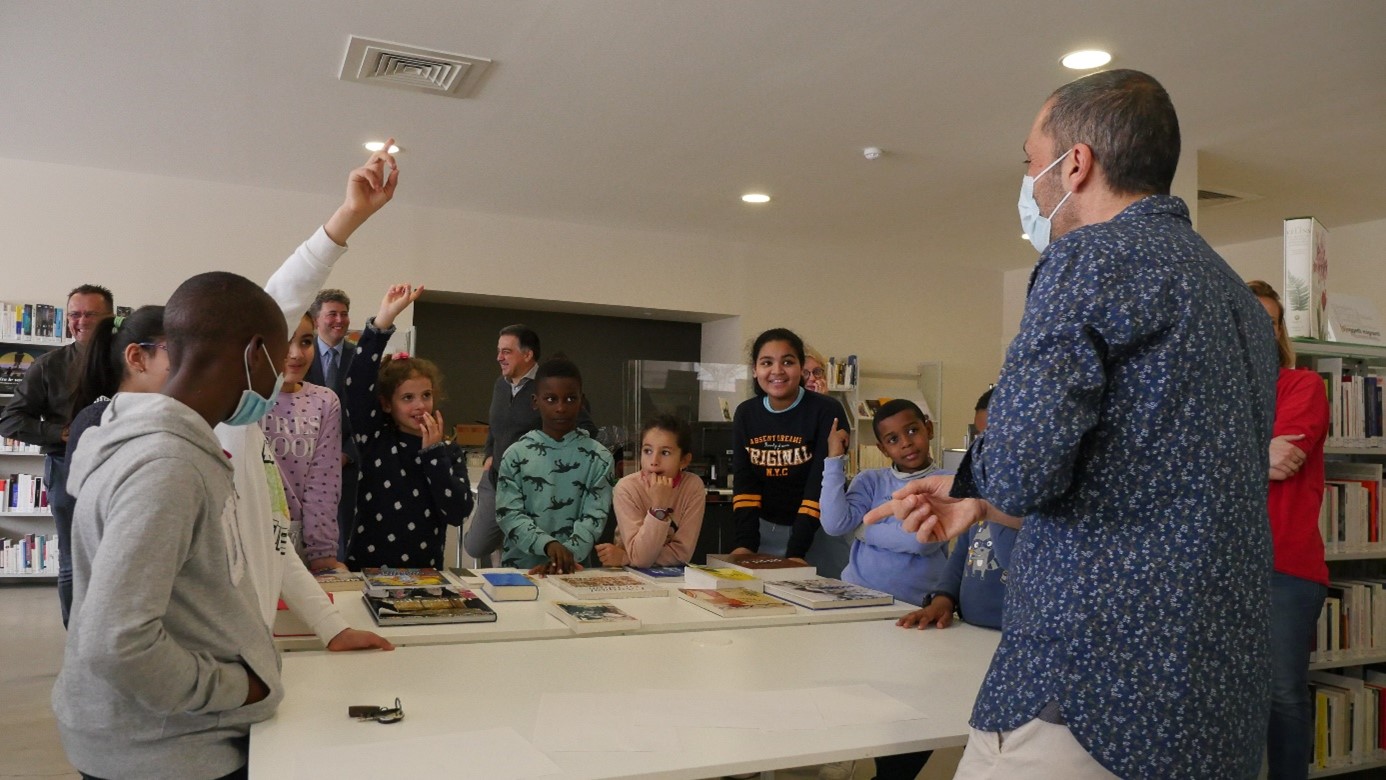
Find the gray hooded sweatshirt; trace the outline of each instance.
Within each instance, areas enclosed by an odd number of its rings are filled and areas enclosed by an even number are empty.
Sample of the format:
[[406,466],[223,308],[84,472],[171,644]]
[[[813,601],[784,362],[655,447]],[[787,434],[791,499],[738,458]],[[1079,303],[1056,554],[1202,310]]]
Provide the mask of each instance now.
[[[70,763],[85,773],[104,778],[218,778],[246,764],[249,724],[269,718],[282,697],[278,656],[260,611],[236,526],[224,517],[232,490],[232,466],[207,423],[183,403],[159,394],[118,394],[104,414],[101,426],[88,430],[71,465],[68,486],[77,499],[73,525],[74,598],[63,664],[51,697]],[[266,700],[242,707],[248,692],[247,665],[272,691]]]

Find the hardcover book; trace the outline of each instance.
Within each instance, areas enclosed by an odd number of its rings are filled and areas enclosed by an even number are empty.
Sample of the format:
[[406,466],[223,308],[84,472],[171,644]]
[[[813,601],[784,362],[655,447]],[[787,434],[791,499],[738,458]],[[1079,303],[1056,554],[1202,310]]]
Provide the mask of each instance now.
[[1327,230],[1313,217],[1284,219],[1284,282],[1283,295],[1285,326],[1288,336],[1295,338],[1326,339],[1327,274]]
[[792,605],[761,593],[744,589],[720,590],[683,588],[678,591],[680,597],[702,608],[724,617],[748,617],[762,615],[795,614],[795,609]]
[[629,632],[640,628],[642,623],[609,602],[548,602],[546,607],[548,611],[571,628],[575,633],[584,634]]
[[637,597],[663,597],[668,595],[667,589],[644,581],[628,573],[623,568],[596,568],[564,575],[550,575],[546,579],[574,597],[582,599],[630,598]]
[[363,591],[366,585],[364,577],[359,573],[336,570],[325,570],[314,574],[315,581],[328,593],[350,591]]
[[765,583],[765,592],[769,595],[812,609],[827,609],[884,605],[894,604],[894,599],[890,594],[831,578],[809,578],[801,580]]
[[689,564],[685,569],[684,583],[688,588],[721,590],[732,589],[745,589],[762,593],[764,589],[764,581],[754,576],[735,569]]
[[653,583],[674,585],[684,583],[685,567],[681,565],[672,565],[670,566],[663,566],[641,567],[627,566],[626,569],[639,577]]
[[537,600],[539,589],[536,583],[526,575],[516,572],[486,572],[481,575],[483,582],[482,588],[484,593],[494,601],[530,601]]
[[363,598],[376,623],[381,626],[486,622],[494,622],[497,618],[496,613],[471,591],[453,586],[437,588],[438,594],[424,593],[399,597],[377,597],[363,593]]
[[365,591],[372,596],[405,596],[410,591],[442,588],[454,584],[437,570],[432,568],[394,568],[390,567],[374,568],[367,567],[361,571],[366,583]]
[[748,554],[708,554],[708,565],[724,568],[731,568],[757,577],[766,581],[779,581],[808,578],[816,576],[816,568],[810,565],[778,556],[752,553]]

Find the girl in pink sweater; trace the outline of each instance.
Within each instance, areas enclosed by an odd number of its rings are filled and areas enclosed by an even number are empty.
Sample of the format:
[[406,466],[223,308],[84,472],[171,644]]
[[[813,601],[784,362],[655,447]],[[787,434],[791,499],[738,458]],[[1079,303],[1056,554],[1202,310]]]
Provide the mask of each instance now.
[[[275,508],[288,513],[293,546],[313,573],[331,569],[346,570],[336,557],[339,535],[337,520],[341,489],[342,450],[340,401],[332,390],[302,381],[315,357],[315,334],[312,320],[305,315],[291,338],[285,364],[284,383],[273,408],[260,422],[277,463],[286,506]],[[277,504],[277,494],[270,499]]]
[[687,422],[669,415],[661,415],[647,423],[641,433],[640,470],[621,479],[614,488],[613,501],[618,525],[614,544],[598,544],[596,551],[603,565],[647,567],[686,564],[692,557],[702,525],[706,496],[704,484],[699,477],[684,470],[692,460],[690,427]]

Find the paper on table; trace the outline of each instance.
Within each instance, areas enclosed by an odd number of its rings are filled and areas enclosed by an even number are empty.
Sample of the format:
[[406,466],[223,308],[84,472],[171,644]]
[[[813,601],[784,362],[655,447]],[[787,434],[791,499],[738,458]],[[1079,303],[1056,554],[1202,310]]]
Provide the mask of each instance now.
[[[374,777],[443,776],[457,780],[518,780],[560,773],[561,768],[511,728],[450,733],[432,736],[304,749],[297,755],[295,776],[303,777]],[[457,757],[440,767],[440,755]]]
[[682,747],[676,731],[667,721],[660,723],[639,722],[633,712],[628,694],[568,693],[546,693],[541,696],[534,734],[534,743],[544,751],[626,752],[679,751]]
[[826,727],[881,723],[927,718],[924,713],[866,684],[826,687],[805,690],[817,706]]

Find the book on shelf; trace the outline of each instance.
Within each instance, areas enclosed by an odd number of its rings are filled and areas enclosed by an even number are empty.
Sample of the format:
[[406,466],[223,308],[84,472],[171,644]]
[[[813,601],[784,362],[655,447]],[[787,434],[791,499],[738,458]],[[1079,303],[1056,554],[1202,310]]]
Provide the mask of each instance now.
[[469,589],[450,585],[439,588],[400,597],[378,597],[364,592],[362,598],[378,626],[404,626],[409,625],[496,622],[497,614]]
[[[314,636],[315,632],[308,626],[304,620],[291,610],[282,598],[278,600],[276,615],[272,628],[273,636],[280,637]],[[335,602],[334,593],[328,591],[327,596],[329,600]]]
[[1328,293],[1327,230],[1313,217],[1284,219],[1283,240],[1284,274],[1283,299],[1286,333],[1292,338],[1325,339],[1325,309]]
[[0,306],[0,341],[26,341],[43,340],[53,343],[66,339],[65,323],[65,313],[63,307],[42,303],[20,303],[2,302]]
[[1325,465],[1325,486],[1318,523],[1327,553],[1363,551],[1374,549],[1386,550],[1382,535],[1383,521],[1386,521],[1386,509],[1382,500],[1383,466],[1379,463],[1367,463],[1327,461]]
[[314,572],[314,578],[324,591],[330,593],[340,592],[361,591],[365,589],[366,583],[363,574],[333,569]]
[[778,556],[755,553],[736,554],[728,553],[714,553],[707,556],[708,565],[723,568],[729,568],[749,574],[768,582],[816,577],[816,568],[806,563]]
[[620,633],[632,631],[641,628],[641,621],[610,603],[586,601],[580,602],[552,601],[546,604],[547,611],[579,634]]
[[56,534],[47,535],[30,533],[17,538],[0,538],[0,575],[28,574],[33,575],[57,575],[59,546]]
[[483,580],[482,588],[484,593],[494,601],[537,601],[539,589],[535,581],[525,574],[517,572],[482,572],[481,576]]
[[796,614],[795,606],[760,592],[744,589],[717,590],[709,589],[681,588],[677,591],[679,597],[715,614],[730,618],[785,614]]
[[47,488],[42,477],[33,474],[16,473],[0,477],[0,514],[8,512],[28,513],[44,511],[49,508]]
[[809,578],[800,580],[769,582],[765,583],[765,594],[812,609],[827,609],[889,605],[894,604],[894,598],[890,594],[832,578]]
[[656,597],[667,597],[668,589],[643,580],[618,567],[602,567],[561,575],[549,575],[546,579],[575,598],[590,599]]
[[685,575],[685,565],[680,565],[642,567],[626,566],[627,570],[635,575],[652,583],[670,585],[683,584]]
[[830,390],[840,390],[851,389],[857,386],[859,382],[859,367],[856,355],[850,355],[845,358],[833,357],[828,358],[828,363],[825,367],[826,377]]
[[764,581],[757,577],[735,569],[689,564],[685,569],[684,585],[688,588],[721,590],[744,589],[760,592],[764,592]]
[[[6,437],[0,440],[0,454],[33,455],[42,455],[42,449],[37,445],[32,445],[16,439]],[[4,370],[1,365],[0,370]]]
[[365,580],[365,592],[372,596],[403,596],[412,591],[442,588],[453,584],[442,572],[432,568],[420,568],[368,567],[362,569],[361,573]]

